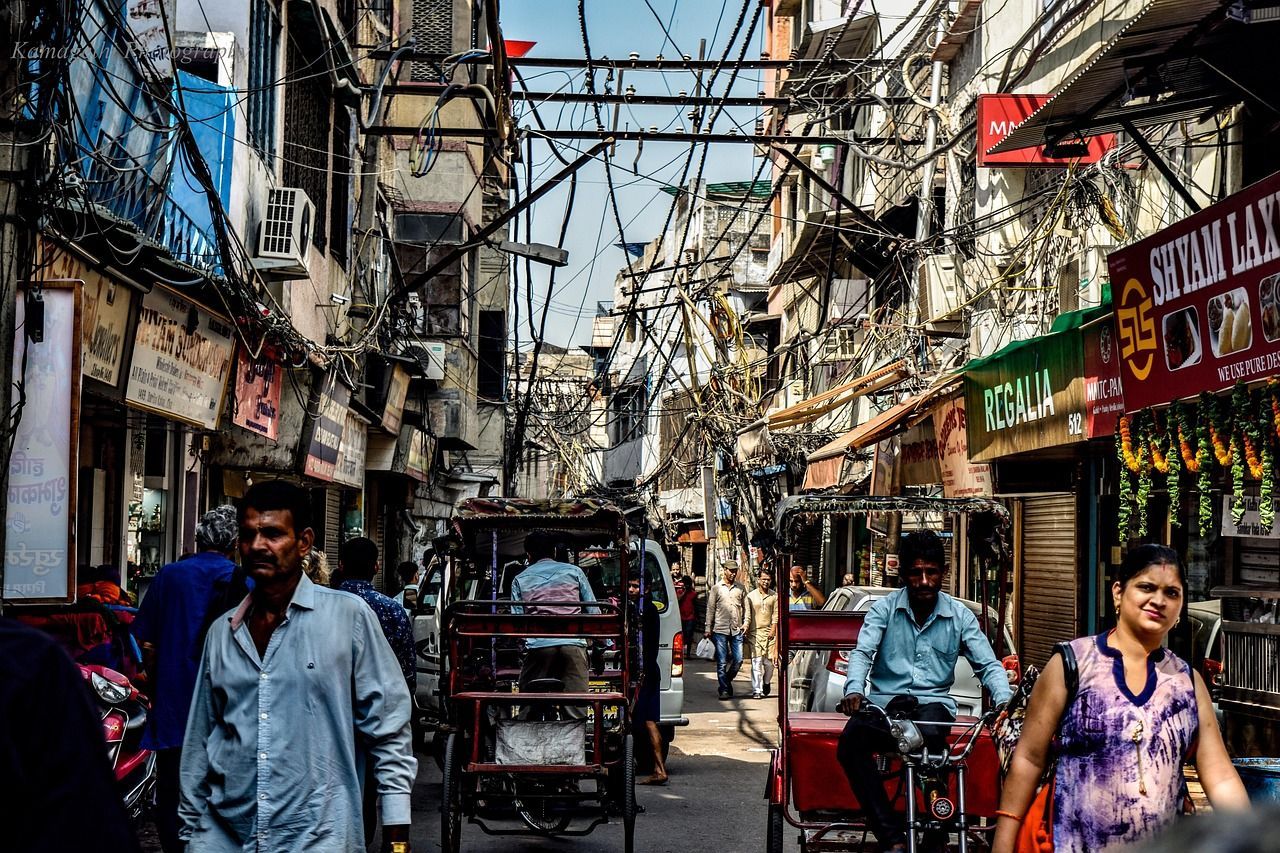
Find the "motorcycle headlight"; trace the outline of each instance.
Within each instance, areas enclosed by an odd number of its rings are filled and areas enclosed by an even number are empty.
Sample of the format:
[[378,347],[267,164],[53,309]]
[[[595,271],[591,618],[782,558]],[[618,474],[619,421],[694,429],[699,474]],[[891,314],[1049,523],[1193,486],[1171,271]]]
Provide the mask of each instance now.
[[109,680],[95,672],[90,675],[91,684],[100,699],[109,704],[117,704],[126,700],[131,693],[126,687]]

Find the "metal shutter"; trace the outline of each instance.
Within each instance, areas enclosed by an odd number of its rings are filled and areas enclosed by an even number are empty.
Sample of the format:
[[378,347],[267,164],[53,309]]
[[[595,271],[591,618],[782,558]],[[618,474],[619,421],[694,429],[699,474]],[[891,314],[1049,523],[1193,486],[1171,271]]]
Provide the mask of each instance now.
[[1019,590],[1020,658],[1041,667],[1047,662],[1054,644],[1076,637],[1078,621],[1077,527],[1076,496],[1071,493],[1022,498],[1021,523],[1020,585]]
[[331,572],[336,569],[338,553],[341,537],[342,524],[341,519],[341,490],[334,488],[325,490],[325,520],[324,549],[328,558]]

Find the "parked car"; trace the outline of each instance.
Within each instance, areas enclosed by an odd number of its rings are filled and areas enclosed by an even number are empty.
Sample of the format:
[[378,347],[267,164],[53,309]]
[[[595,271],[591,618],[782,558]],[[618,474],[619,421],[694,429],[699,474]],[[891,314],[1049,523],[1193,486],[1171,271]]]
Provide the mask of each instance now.
[[[660,614],[659,666],[662,674],[660,702],[664,755],[675,735],[675,728],[689,723],[683,715],[683,638],[675,589],[665,557],[659,544],[650,540],[645,543],[645,585]],[[447,602],[441,600],[443,590],[451,588],[444,577],[448,567],[444,560],[431,563],[420,583],[417,605],[413,613],[414,644],[418,646],[415,727],[419,745],[424,743],[443,717],[441,688],[443,653],[440,643],[443,610]],[[604,598],[618,593],[618,569],[616,555],[583,553],[577,559],[591,582],[597,598]],[[487,581],[471,580],[449,593],[449,601],[487,597]],[[498,581],[500,590],[507,591],[523,564],[507,562]],[[632,544],[633,552],[640,546],[637,538]]]
[[[848,652],[834,650],[800,651],[792,662],[790,683],[788,687],[788,703],[790,711],[810,711],[835,712],[842,698],[848,667]],[[962,655],[957,658],[954,681],[950,694],[956,702],[958,715],[979,716],[982,712],[982,686],[966,658]],[[893,592],[893,588],[879,587],[846,586],[832,591],[822,610],[868,611],[874,602]],[[1017,653],[1007,626],[1003,636],[1003,648],[994,649],[999,657]],[[981,615],[981,604],[963,599],[957,599],[977,615]],[[987,613],[989,621],[995,623],[996,615],[989,607]]]

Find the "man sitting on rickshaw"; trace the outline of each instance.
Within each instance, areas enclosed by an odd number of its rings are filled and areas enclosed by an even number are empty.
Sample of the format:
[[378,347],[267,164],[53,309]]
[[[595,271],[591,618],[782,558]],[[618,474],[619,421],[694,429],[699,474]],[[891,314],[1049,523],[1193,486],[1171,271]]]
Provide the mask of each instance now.
[[[531,531],[524,544],[529,566],[512,581],[511,595],[512,601],[554,603],[527,607],[527,612],[534,614],[572,614],[583,612],[582,606],[565,602],[592,602],[596,600],[588,579],[578,566],[554,559],[559,540],[549,531]],[[590,689],[586,640],[556,637],[525,640],[526,653],[519,679],[520,691],[528,692],[531,682],[546,679],[556,679],[561,683],[563,692],[586,693]],[[564,710],[569,717],[585,718],[585,708],[569,707]],[[586,612],[598,612],[596,607],[586,606]],[[518,613],[525,608],[513,607]]]
[[[950,723],[956,719],[956,703],[950,694],[957,655],[963,652],[998,706],[1008,702],[1012,692],[1002,666],[970,608],[940,590],[946,559],[943,541],[933,531],[916,531],[904,537],[900,552],[900,576],[903,587],[876,601],[867,613],[850,658],[840,711],[851,716],[840,738],[836,755],[878,841],[886,851],[905,850],[905,827],[891,809],[873,754],[890,751],[896,746],[882,718],[857,714],[865,699],[913,721],[928,723]],[[947,726],[921,726],[928,748],[935,753],[946,747]]]

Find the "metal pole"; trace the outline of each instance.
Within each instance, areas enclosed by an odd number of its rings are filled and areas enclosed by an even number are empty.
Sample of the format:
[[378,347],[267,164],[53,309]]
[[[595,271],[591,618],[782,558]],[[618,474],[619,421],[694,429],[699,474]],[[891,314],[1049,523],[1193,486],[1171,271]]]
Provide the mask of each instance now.
[[[933,199],[933,185],[936,167],[936,157],[930,157],[923,166],[917,223],[916,239],[921,242],[930,235],[932,223]],[[926,129],[924,148],[926,152],[934,152],[940,120],[937,108],[941,102],[944,65],[943,61],[934,61],[932,68],[930,99],[930,113]],[[935,28],[936,42],[940,42],[947,32],[947,15],[940,9]]]

